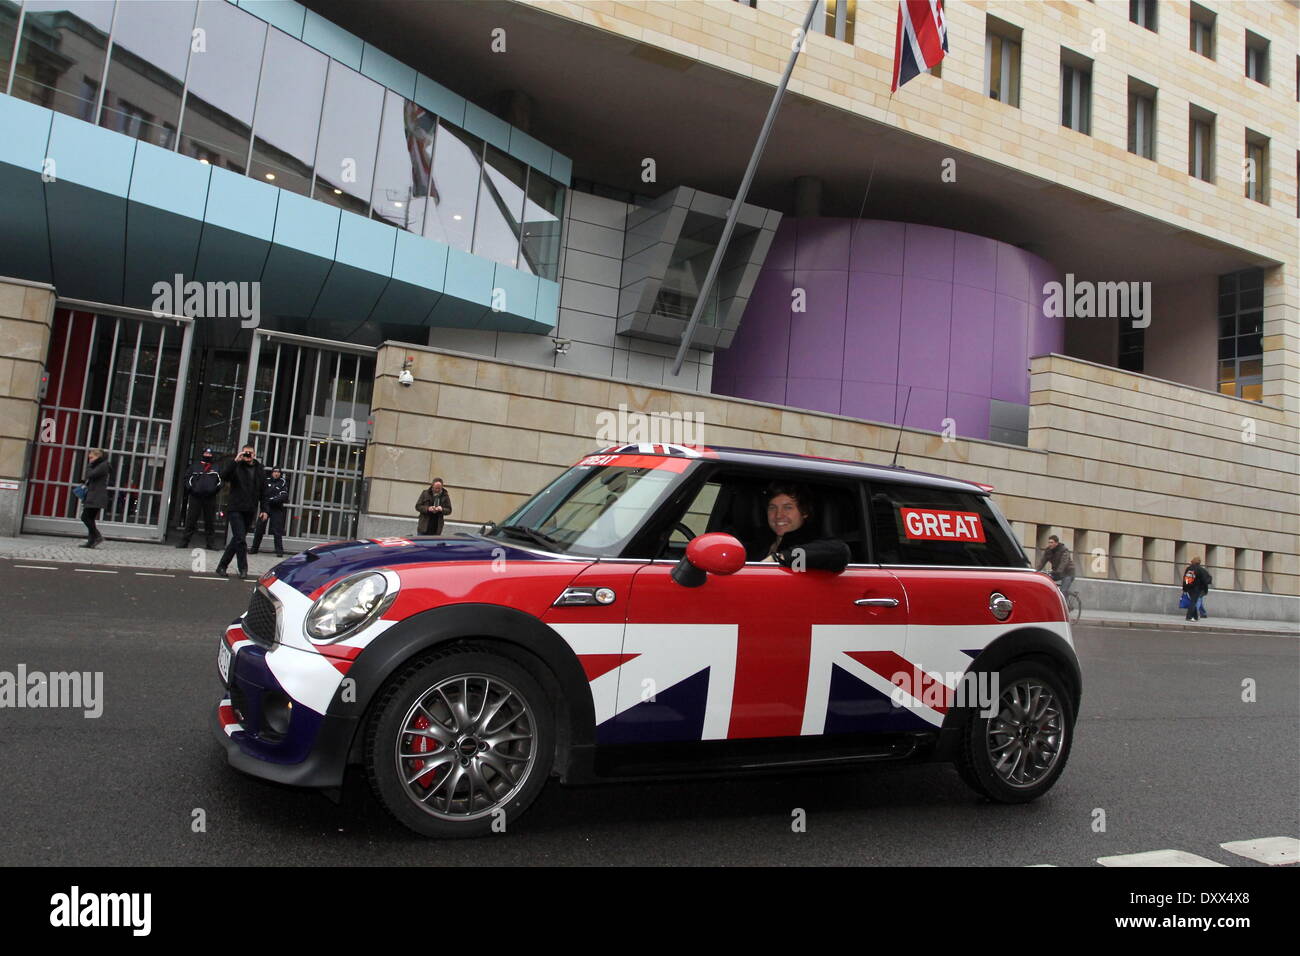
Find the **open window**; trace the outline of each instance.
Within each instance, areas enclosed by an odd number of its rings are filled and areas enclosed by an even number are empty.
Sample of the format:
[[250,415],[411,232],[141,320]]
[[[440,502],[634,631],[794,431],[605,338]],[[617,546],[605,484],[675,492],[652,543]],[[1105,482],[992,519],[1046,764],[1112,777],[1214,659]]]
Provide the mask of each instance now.
[[738,538],[745,547],[750,561],[761,560],[775,537],[767,522],[767,490],[774,485],[796,484],[807,490],[812,512],[808,520],[819,538],[837,538],[848,544],[853,564],[867,562],[867,543],[857,483],[850,480],[809,480],[806,476],[777,472],[732,471],[724,469],[711,473],[679,509],[674,510],[661,535],[662,544],[656,557],[675,560],[681,558],[691,537],[710,532],[724,532]]

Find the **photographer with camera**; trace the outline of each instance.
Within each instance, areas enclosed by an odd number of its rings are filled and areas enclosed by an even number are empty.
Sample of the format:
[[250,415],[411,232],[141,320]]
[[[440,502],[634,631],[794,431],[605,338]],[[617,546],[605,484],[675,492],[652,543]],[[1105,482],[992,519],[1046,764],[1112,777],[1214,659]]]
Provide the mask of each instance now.
[[242,447],[239,455],[220,469],[221,481],[229,488],[226,517],[230,533],[230,539],[214,573],[225,578],[232,555],[236,559],[240,580],[247,580],[248,561],[245,537],[256,521],[267,519],[265,504],[266,482],[262,466],[256,459],[254,446],[247,444]]

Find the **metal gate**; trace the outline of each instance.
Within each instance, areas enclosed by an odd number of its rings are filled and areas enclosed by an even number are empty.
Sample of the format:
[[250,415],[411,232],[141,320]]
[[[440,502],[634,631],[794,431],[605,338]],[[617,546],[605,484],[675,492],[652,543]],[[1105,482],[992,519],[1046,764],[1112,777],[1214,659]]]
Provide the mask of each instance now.
[[352,539],[356,536],[360,508],[366,446],[370,436],[370,410],[375,371],[376,349],[278,332],[258,330],[250,349],[249,378],[254,386],[245,390],[243,442],[252,443],[266,470],[279,466],[290,483],[286,537],[314,540]]
[[99,529],[110,537],[164,540],[178,427],[183,403],[193,328],[189,320],[179,317],[160,318],[138,310],[112,310],[91,304],[64,301],[56,308],[27,486],[23,531],[85,534],[80,518],[80,503],[71,492],[85,474],[87,448],[104,448],[109,464],[108,505],[98,518]]

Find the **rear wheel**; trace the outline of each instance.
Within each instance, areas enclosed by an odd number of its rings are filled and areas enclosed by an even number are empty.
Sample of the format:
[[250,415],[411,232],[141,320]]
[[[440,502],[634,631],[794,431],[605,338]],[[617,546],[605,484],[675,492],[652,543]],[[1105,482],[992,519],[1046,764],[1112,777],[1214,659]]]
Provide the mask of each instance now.
[[465,837],[505,831],[531,803],[547,781],[554,750],[554,724],[550,704],[541,686],[520,664],[484,648],[465,645],[449,648],[412,663],[386,689],[367,733],[366,764],[371,784],[379,800],[403,825],[430,837]]
[[960,774],[968,785],[991,800],[1007,803],[1029,802],[1052,788],[1066,765],[1072,740],[1074,716],[1064,683],[1047,664],[1037,661],[1019,661],[1005,667],[997,674],[995,714],[987,717],[983,711],[973,711],[968,718],[957,763]]
[[1081,617],[1082,607],[1081,600],[1077,592],[1071,590],[1066,597],[1067,608],[1071,622],[1077,623]]

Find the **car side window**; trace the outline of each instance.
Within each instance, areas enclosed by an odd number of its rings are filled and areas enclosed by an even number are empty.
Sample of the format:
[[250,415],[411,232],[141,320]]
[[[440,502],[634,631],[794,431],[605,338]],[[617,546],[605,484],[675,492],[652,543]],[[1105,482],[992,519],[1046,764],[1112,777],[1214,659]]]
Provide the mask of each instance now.
[[1019,567],[1024,563],[1018,549],[1010,539],[985,496],[948,489],[878,482],[870,488],[870,508],[875,560],[882,564],[917,565],[961,565],[995,567]]

